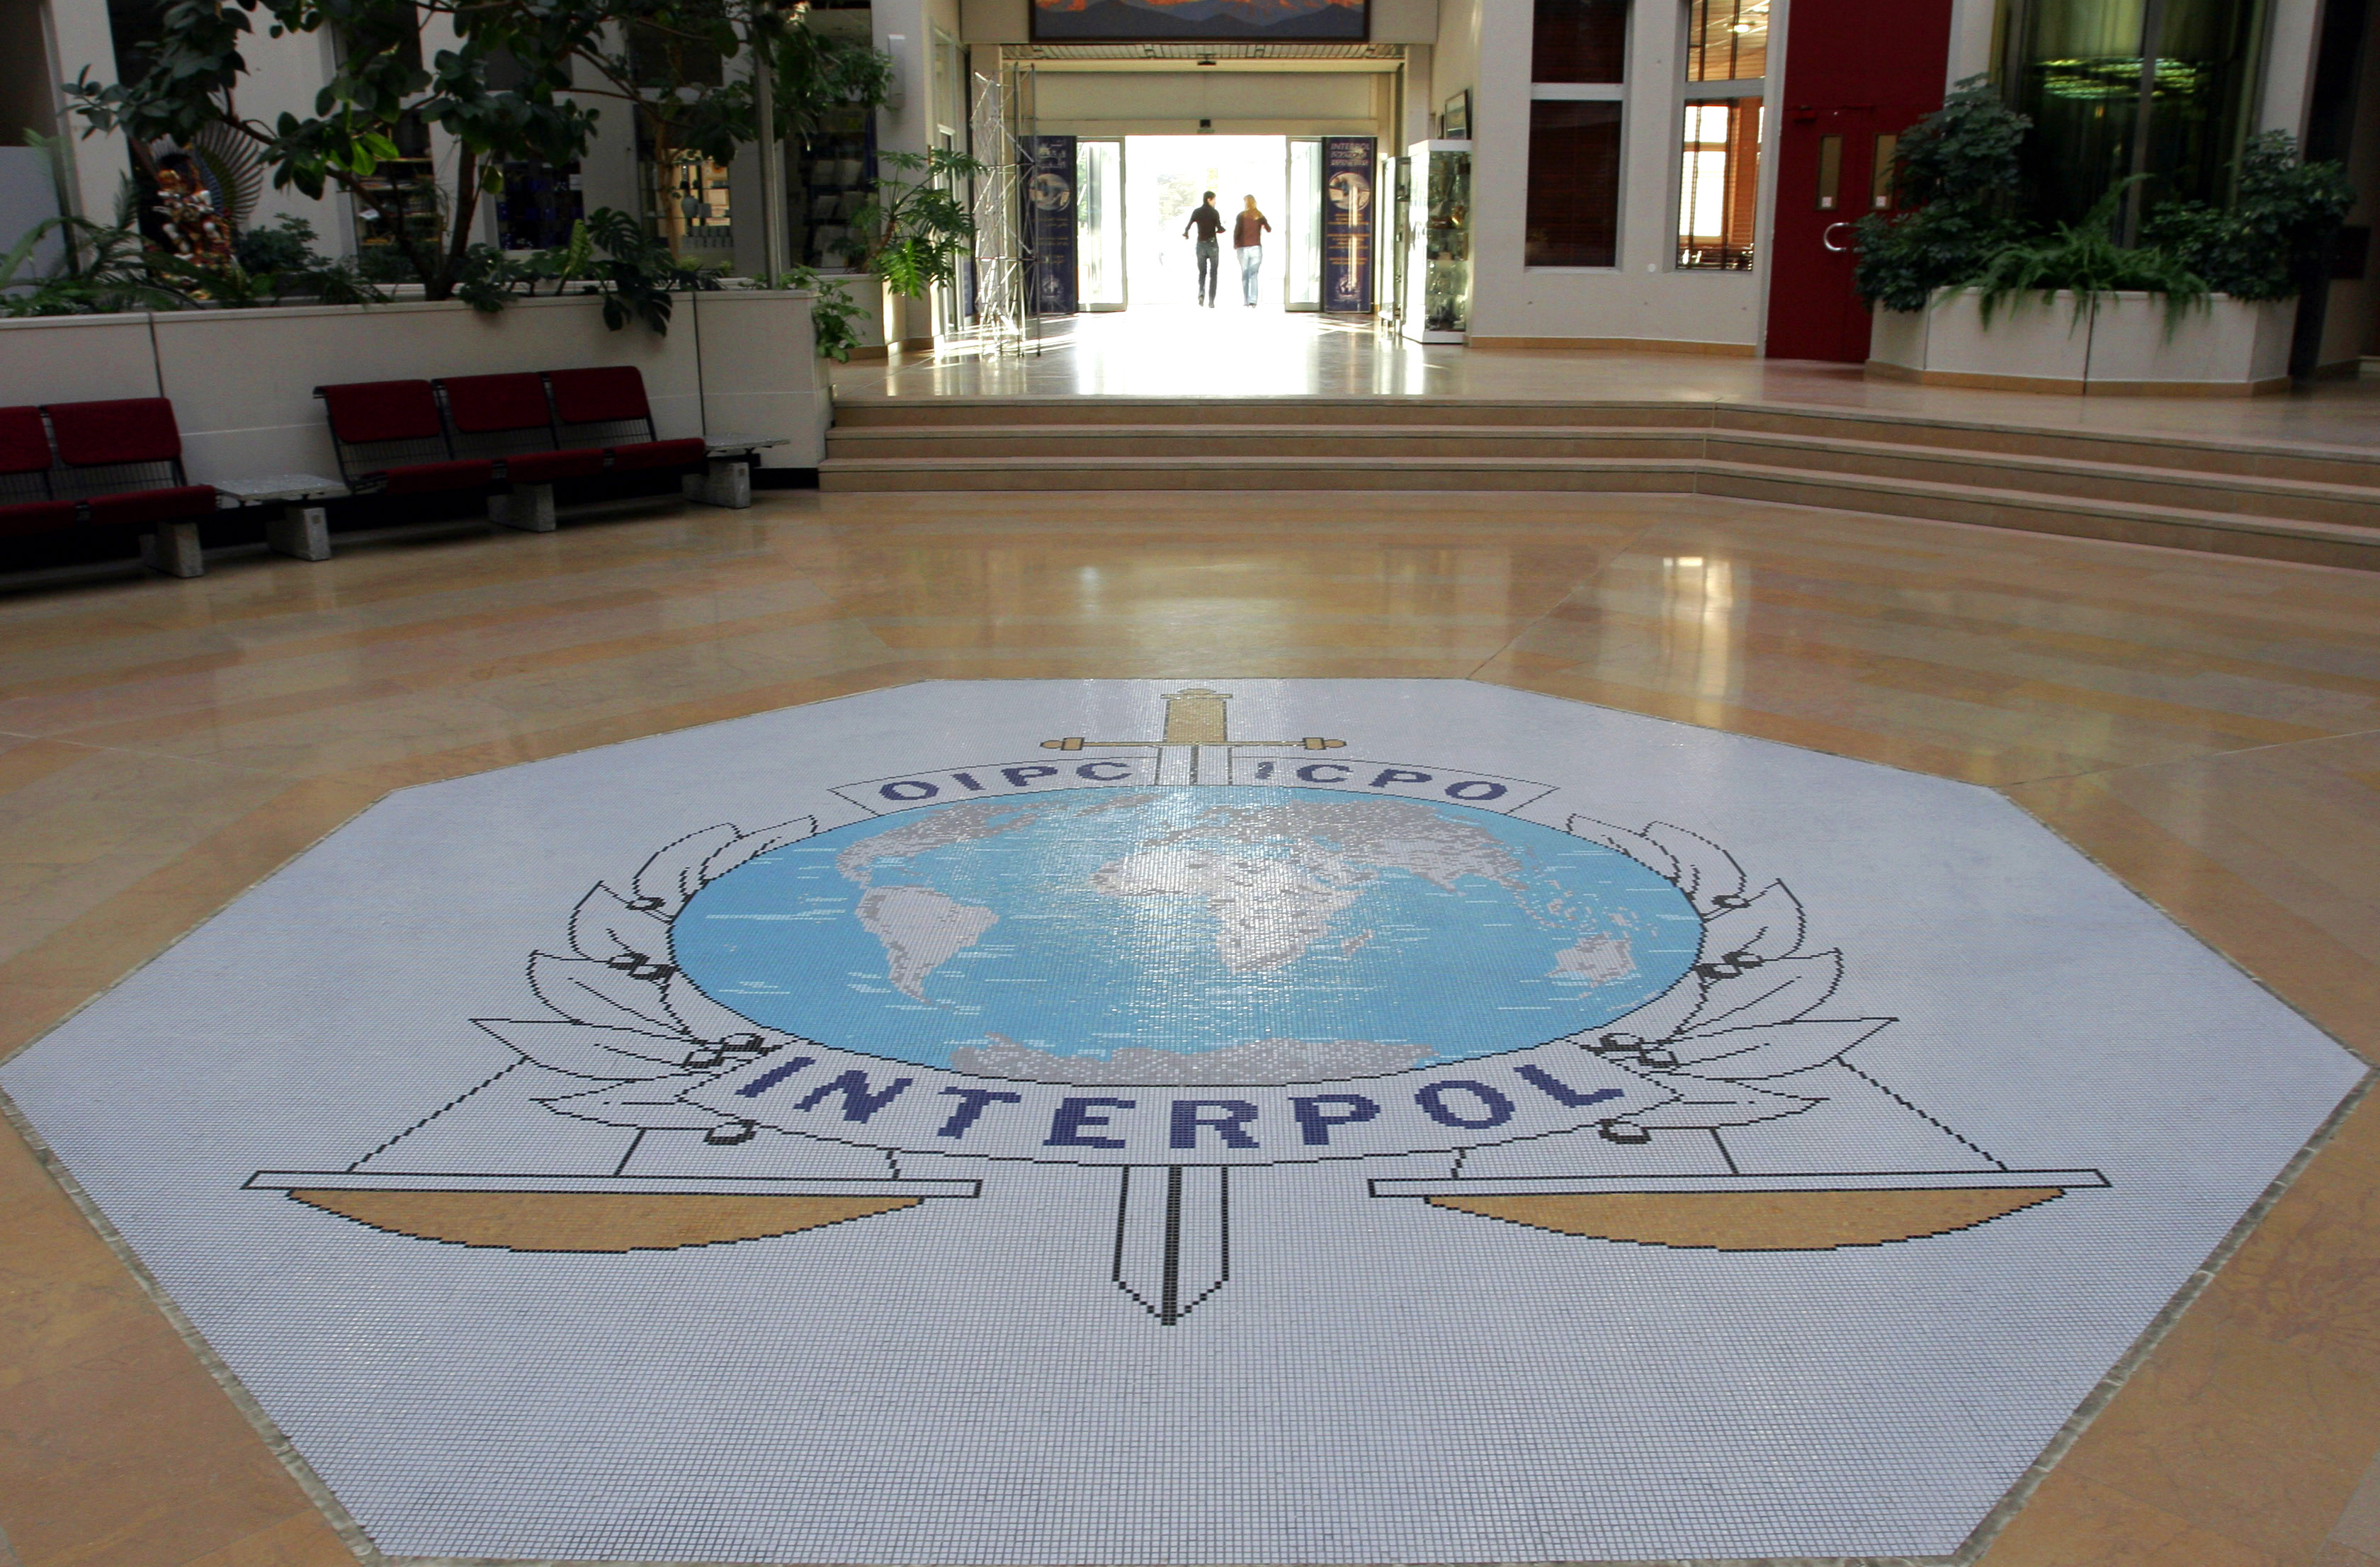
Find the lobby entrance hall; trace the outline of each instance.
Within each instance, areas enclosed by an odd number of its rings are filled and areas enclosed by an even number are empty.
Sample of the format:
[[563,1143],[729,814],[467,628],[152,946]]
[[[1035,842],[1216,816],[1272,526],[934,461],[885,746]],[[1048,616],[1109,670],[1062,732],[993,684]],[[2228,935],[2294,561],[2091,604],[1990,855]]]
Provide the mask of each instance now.
[[262,0],[249,33],[219,0],[0,0],[0,1567],[2380,1567],[2380,0]]
[[[1235,310],[1314,310],[1318,301],[1321,201],[1318,139],[1278,136],[1134,136],[1109,142],[1085,141],[1083,298],[1086,310],[1170,310],[1198,306],[1198,228],[1194,216],[1208,191],[1220,229],[1214,243],[1219,275],[1211,302]],[[1116,213],[1123,225],[1120,243],[1089,218]],[[1115,180],[1121,201],[1094,188],[1093,179]],[[1122,277],[1109,283],[1108,257],[1122,253]]]

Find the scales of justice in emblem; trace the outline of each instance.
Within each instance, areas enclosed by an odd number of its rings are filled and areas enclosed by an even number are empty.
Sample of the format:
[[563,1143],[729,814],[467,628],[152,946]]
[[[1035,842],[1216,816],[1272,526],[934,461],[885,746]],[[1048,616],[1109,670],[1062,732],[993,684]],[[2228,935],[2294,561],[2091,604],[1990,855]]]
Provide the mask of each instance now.
[[982,1197],[1021,1161],[1074,1168],[1098,1238],[1095,1258],[1128,1306],[1169,1326],[1223,1292],[1232,1276],[1232,1171],[1263,1164],[1444,1213],[1597,1242],[1730,1251],[1805,1251],[1925,1241],[2107,1183],[2096,1170],[2012,1169],[1859,1065],[1855,1051],[1895,1020],[1862,1014],[1841,954],[1808,929],[1799,901],[1698,832],[1662,822],[1620,826],[1552,807],[1552,785],[1432,763],[1354,759],[1341,738],[1232,739],[1224,692],[1172,692],[1157,738],[1047,738],[1024,759],[863,781],[831,790],[844,824],[713,825],[662,845],[555,917],[556,950],[529,953],[518,1014],[471,1021],[508,1050],[500,1067],[339,1171],[259,1171],[245,1184],[403,1237],[527,1252],[617,1253],[762,1240]]

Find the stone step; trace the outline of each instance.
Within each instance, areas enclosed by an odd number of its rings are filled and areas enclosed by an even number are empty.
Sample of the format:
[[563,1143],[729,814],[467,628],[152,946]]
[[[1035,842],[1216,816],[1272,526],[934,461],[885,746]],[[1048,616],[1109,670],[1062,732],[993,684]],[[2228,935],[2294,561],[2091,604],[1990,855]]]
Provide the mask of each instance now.
[[821,487],[837,492],[1297,490],[1701,493],[2364,569],[2380,569],[2380,527],[2263,516],[1758,463],[1685,458],[1364,457],[1234,456],[1220,458],[1151,456],[1068,457],[1031,456],[864,459],[831,457],[820,469]]
[[2213,512],[2356,525],[2380,523],[2380,489],[2040,456],[2032,454],[1929,447],[1803,435],[1672,429],[1598,430],[1416,426],[1368,431],[1318,425],[1236,430],[1205,426],[1098,426],[1068,428],[1029,425],[930,431],[895,428],[837,429],[829,438],[830,458],[872,461],[1014,457],[1044,459],[1170,457],[1218,461],[1261,457],[1335,458],[1369,463],[1385,458],[1694,460],[1745,463]]
[[1345,457],[1368,461],[1378,456],[1511,457],[1700,457],[1710,432],[1699,428],[1580,429],[1446,425],[1380,428],[1316,425],[1229,427],[1207,425],[1026,425],[924,430],[896,427],[831,430],[828,440],[829,456],[872,459],[1012,456],[1079,457],[1180,456],[1220,459],[1234,456]]
[[2227,441],[2139,431],[2102,431],[1800,405],[1719,402],[1711,400],[1525,402],[1437,397],[1164,398],[1086,396],[847,399],[837,404],[835,433],[903,430],[917,432],[1053,426],[1079,431],[1104,427],[1349,428],[1366,431],[1427,427],[1523,431],[1685,430],[1798,435],[1942,449],[2003,452],[2079,461],[2380,488],[2380,452],[2280,442]]

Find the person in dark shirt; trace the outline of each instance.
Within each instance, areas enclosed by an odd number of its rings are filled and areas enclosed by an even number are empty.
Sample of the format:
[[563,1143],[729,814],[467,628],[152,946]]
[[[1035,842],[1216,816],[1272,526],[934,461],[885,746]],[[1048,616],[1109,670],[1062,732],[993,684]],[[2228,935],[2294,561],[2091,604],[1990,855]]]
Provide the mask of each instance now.
[[1183,232],[1186,237],[1195,227],[1197,234],[1196,248],[1198,302],[1202,307],[1212,308],[1215,302],[1220,267],[1219,237],[1224,225],[1222,218],[1213,203],[1215,193],[1210,190],[1203,193],[1201,204],[1192,212]]
[[1257,308],[1263,253],[1263,234],[1272,227],[1258,207],[1256,197],[1251,194],[1245,197],[1245,210],[1236,216],[1234,224],[1234,246],[1243,282],[1244,302],[1247,308]]

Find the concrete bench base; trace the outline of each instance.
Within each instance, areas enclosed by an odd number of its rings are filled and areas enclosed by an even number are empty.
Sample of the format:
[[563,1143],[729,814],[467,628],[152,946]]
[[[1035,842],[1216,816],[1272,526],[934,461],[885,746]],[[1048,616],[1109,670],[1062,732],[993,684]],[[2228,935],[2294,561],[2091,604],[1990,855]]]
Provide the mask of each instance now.
[[140,554],[144,565],[162,573],[182,578],[194,578],[203,576],[205,568],[199,536],[199,527],[195,521],[186,520],[161,524],[154,532],[140,537]]
[[488,516],[491,523],[517,530],[537,533],[552,532],[557,528],[553,486],[550,484],[516,485],[509,494],[492,494],[488,501]]
[[328,561],[332,554],[327,530],[327,509],[320,503],[291,503],[266,522],[268,546],[277,553],[310,562]]
[[751,506],[750,458],[742,455],[710,458],[705,474],[686,474],[682,480],[682,492],[686,498],[696,503],[732,509],[744,509]]

